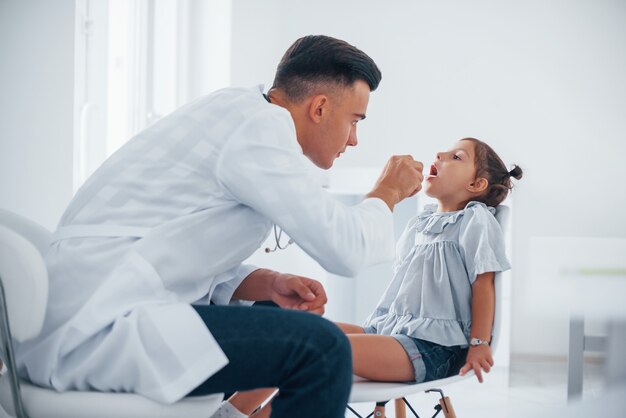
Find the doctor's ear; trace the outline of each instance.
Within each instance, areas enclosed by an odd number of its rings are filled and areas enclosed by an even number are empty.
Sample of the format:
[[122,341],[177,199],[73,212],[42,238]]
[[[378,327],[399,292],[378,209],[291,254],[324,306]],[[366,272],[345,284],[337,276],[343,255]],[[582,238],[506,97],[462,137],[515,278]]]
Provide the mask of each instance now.
[[323,117],[328,110],[329,101],[326,95],[321,94],[313,97],[310,102],[309,107],[309,117],[316,123],[320,123]]
[[475,181],[471,183],[467,186],[467,190],[473,193],[480,193],[484,191],[485,191],[489,184],[488,180],[482,177],[480,177],[473,180]]

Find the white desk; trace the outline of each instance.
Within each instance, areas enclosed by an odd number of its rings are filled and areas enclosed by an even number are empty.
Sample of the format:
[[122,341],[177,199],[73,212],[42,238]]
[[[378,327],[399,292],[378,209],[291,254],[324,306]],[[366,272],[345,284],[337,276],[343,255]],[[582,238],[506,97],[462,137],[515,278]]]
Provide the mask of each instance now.
[[[582,364],[584,351],[605,351],[605,375],[607,386],[626,384],[626,296],[626,238],[539,237],[533,237],[531,243],[530,288],[536,308],[546,315],[569,318],[570,324],[568,399],[580,397],[582,390]],[[605,320],[609,322],[609,330],[607,338],[587,337],[584,333],[584,318]]]

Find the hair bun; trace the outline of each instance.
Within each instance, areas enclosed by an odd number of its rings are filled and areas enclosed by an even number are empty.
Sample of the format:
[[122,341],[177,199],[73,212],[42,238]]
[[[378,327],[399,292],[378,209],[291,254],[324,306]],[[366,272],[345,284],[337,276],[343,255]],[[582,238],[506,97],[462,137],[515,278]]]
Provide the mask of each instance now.
[[522,178],[523,174],[523,170],[517,165],[513,165],[515,166],[510,170],[508,174],[512,177],[518,180]]

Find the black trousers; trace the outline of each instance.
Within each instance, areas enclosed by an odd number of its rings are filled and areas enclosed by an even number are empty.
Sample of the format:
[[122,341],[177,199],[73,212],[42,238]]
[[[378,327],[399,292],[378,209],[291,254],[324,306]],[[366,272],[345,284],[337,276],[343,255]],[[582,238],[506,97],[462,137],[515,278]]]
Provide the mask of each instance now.
[[272,417],[299,418],[316,417],[343,418],[352,382],[352,365],[350,345],[346,337],[335,324],[314,314],[262,306],[243,307],[210,305],[212,306],[194,306],[228,358],[230,363],[191,392],[191,396],[222,392],[231,392],[271,387],[279,387],[279,394],[272,404]]

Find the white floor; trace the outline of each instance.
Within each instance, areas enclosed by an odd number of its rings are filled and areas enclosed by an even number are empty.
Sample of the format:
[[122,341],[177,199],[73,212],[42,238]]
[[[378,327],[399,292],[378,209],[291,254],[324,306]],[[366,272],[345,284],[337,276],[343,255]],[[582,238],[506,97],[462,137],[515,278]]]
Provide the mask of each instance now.
[[[512,418],[548,416],[552,417],[569,416],[559,412],[569,413],[567,399],[567,364],[563,361],[532,359],[517,359],[509,370],[496,368],[485,377],[485,382],[481,385],[474,379],[463,381],[450,386],[441,388],[450,399],[458,418],[508,417]],[[610,397],[610,406],[601,400],[606,394],[603,382],[603,364],[597,360],[585,363],[583,393],[582,400],[568,404],[570,408],[581,410],[580,406],[589,404],[589,409],[594,412],[582,416],[592,418],[626,418],[626,390],[622,390],[618,397]],[[413,395],[407,398],[421,418],[431,418],[435,412],[434,407],[438,401],[439,395],[433,392]],[[350,405],[364,417],[371,413],[373,405],[362,403]],[[392,401],[387,406],[386,415],[390,418],[395,416]],[[407,409],[407,417],[413,417],[412,413]],[[348,410],[346,417],[355,417]],[[443,413],[439,413],[438,418],[443,418]]]

